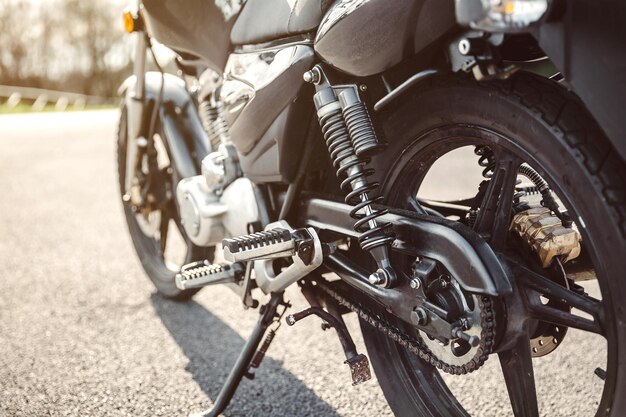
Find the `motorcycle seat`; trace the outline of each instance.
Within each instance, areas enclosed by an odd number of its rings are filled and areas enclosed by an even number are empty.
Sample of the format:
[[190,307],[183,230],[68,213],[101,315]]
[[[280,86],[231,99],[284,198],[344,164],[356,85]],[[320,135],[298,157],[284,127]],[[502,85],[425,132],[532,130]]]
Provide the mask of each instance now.
[[332,3],[332,0],[247,0],[231,32],[231,41],[233,45],[242,45],[260,43],[308,32],[314,30],[320,23],[324,13]]

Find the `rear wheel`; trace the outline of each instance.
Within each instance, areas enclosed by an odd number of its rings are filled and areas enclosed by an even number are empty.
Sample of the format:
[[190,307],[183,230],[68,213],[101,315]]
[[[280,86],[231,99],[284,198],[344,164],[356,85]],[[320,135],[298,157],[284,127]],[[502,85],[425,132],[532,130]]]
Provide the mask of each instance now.
[[[365,323],[362,328],[373,366],[389,404],[397,416],[421,416],[514,415],[518,417],[567,414],[576,409],[576,415],[621,416],[626,410],[624,398],[618,394],[626,382],[626,330],[622,324],[626,319],[626,311],[620,304],[626,295],[626,282],[622,276],[626,266],[626,168],[580,102],[559,86],[535,76],[521,74],[511,80],[484,84],[459,79],[433,80],[382,116],[390,147],[373,161],[379,172],[387,172],[382,185],[387,205],[410,210],[426,203],[430,214],[443,216],[466,223],[487,240],[496,253],[521,265],[514,272],[516,282],[515,293],[495,315],[497,350],[502,373],[494,379],[483,372],[500,372],[493,364],[479,371],[480,377],[472,376],[472,385],[488,383],[480,390],[460,380],[468,376],[446,376]],[[583,255],[599,288],[593,298],[583,293],[580,286],[572,281],[572,263],[565,263],[563,272],[558,258],[544,269],[528,245],[520,244],[509,229],[513,214],[533,204],[531,197],[520,197],[517,171],[522,163],[534,168],[552,189],[562,210],[566,210],[582,237]],[[463,152],[462,148],[476,150],[475,162],[481,158],[485,176],[481,192],[475,186],[452,202],[427,202],[423,197],[428,175],[432,175],[437,161],[456,152]],[[537,390],[534,375],[536,366],[550,374],[547,381],[562,381],[574,395],[550,392],[550,386]],[[439,172],[436,184],[450,186],[456,180],[466,183],[467,177]],[[498,380],[503,382],[507,404],[494,405],[495,394],[491,392]],[[596,366],[605,370],[604,381],[592,374]],[[561,272],[569,278],[558,285],[550,285]],[[570,403],[554,408],[554,398],[563,397]],[[559,344],[559,349],[541,352],[546,343]],[[592,356],[580,361],[577,355],[586,349]],[[490,152],[493,157],[488,165],[482,157]],[[561,342],[574,344],[568,350],[560,347]],[[553,395],[546,399],[537,397],[537,392]],[[575,336],[563,335],[568,328],[574,330]],[[546,360],[531,358],[546,352]],[[592,363],[594,367],[582,370],[583,363]],[[540,300],[534,307],[526,299]],[[468,402],[467,392],[473,393]]]
[[[125,182],[126,170],[126,154],[128,137],[126,107],[122,111],[118,133],[118,149],[117,156],[119,181],[125,217],[134,247],[145,271],[162,296],[179,300],[188,300],[197,290],[179,290],[175,284],[175,276],[182,265],[199,260],[212,258],[215,248],[204,248],[194,245],[186,236],[182,226],[175,198],[175,188],[180,178],[179,171],[169,156],[167,146],[163,131],[158,129],[141,152],[141,161],[138,165],[137,174],[133,182],[134,189],[126,190]],[[131,201],[131,193],[136,193],[135,202]]]

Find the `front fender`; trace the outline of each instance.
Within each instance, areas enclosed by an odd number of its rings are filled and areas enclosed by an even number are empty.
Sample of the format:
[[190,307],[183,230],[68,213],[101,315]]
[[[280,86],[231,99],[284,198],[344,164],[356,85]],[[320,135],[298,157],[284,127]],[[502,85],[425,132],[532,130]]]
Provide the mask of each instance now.
[[[159,121],[163,133],[162,138],[179,173],[182,178],[199,175],[202,159],[211,152],[209,138],[203,127],[194,101],[186,88],[183,80],[171,74],[162,74],[158,72],[146,72],[145,77],[145,85],[144,96],[142,100],[143,108],[148,110],[141,112],[140,135],[146,136],[149,128],[153,107],[158,101],[159,105]],[[134,75],[129,77],[123,82],[118,91],[119,95],[124,97],[125,105],[130,107],[130,103],[139,100],[132,95],[136,79]]]

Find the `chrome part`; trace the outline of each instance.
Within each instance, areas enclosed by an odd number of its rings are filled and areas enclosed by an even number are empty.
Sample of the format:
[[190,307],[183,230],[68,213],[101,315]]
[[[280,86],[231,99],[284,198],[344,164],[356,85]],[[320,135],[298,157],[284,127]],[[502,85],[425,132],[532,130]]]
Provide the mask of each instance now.
[[396,98],[404,92],[414,85],[427,78],[438,73],[438,71],[433,69],[426,69],[412,76],[397,87],[391,91],[381,99],[374,105],[374,110],[379,111],[389,104]]
[[211,147],[213,150],[217,149],[220,144],[224,144],[230,142],[229,127],[223,116],[223,109],[224,105],[221,101],[215,100],[213,97],[209,100],[203,101],[199,106],[199,110],[203,125],[210,139]]
[[560,219],[552,213],[550,209],[545,207],[536,207],[521,212],[515,215],[511,224],[510,229],[516,232],[527,245],[538,255],[543,267],[548,267],[556,256],[561,258],[564,263],[579,256],[581,251],[580,234],[574,227],[570,228],[564,227]]
[[181,223],[183,226],[187,235],[193,243],[199,246],[211,246],[220,242],[225,237],[225,229],[221,217],[228,211],[229,207],[225,204],[220,202],[218,196],[208,190],[204,177],[200,176],[182,179],[178,185],[176,191],[178,204],[180,208]]
[[[235,122],[256,97],[270,105],[274,106],[279,105],[281,109],[293,99],[293,91],[288,91],[284,86],[296,85],[295,80],[303,74],[296,69],[304,65],[310,65],[314,54],[313,49],[307,45],[297,44],[276,49],[243,53],[234,53],[230,55],[225,71],[225,79],[217,99],[222,101],[224,105],[223,116],[226,122],[232,128]],[[254,140],[239,149],[241,145],[233,133],[233,139],[240,152],[247,153],[253,148]],[[283,89],[279,87],[280,83],[284,83]],[[297,83],[302,83],[298,78]]]
[[205,260],[188,264],[182,267],[180,273],[177,274],[175,279],[176,287],[182,290],[196,288],[200,288],[205,286],[235,282],[238,276],[240,276],[243,269],[240,264],[211,264]]
[[222,76],[212,69],[206,69],[201,75],[198,80],[199,88],[198,98],[199,102],[199,113],[203,126],[209,137],[211,148],[214,152],[221,144],[230,142],[229,127],[223,116],[223,110],[224,104],[219,98],[222,81]]
[[235,46],[234,53],[266,52],[277,49],[282,49],[288,47],[297,45],[312,46],[314,41],[310,34],[305,33],[270,41],[263,43],[256,43],[252,45],[241,45]]
[[274,268],[273,260],[269,259],[256,260],[254,264],[255,277],[257,285],[264,293],[268,293],[282,291],[320,266],[323,260],[323,255],[321,242],[313,228],[300,229],[294,232],[286,221],[280,221],[268,225],[265,230],[268,231],[278,228],[289,230],[292,234],[292,239],[298,235],[298,241],[295,245],[295,253],[291,256],[292,264],[277,274]]
[[222,242],[224,257],[227,261],[233,262],[250,261],[260,259],[272,259],[286,257],[295,255],[296,251],[296,243],[289,229],[281,227],[275,227],[261,232],[225,239]]
[[371,274],[368,278],[370,284],[384,287],[388,287],[390,282],[392,278],[386,270],[382,269],[378,269],[378,270]]
[[471,28],[480,30],[498,32],[515,32],[524,30],[543,19],[547,14],[551,0],[456,0],[456,11],[457,21],[461,24],[469,25]]
[[246,233],[248,224],[257,222],[259,218],[259,211],[252,183],[247,178],[240,178],[229,185],[220,196],[213,192],[207,187],[205,176],[194,176],[180,181],[176,190],[177,201],[180,208],[181,221],[186,233],[192,242],[198,246],[213,246],[219,243],[227,236],[236,236]]
[[135,82],[130,84],[130,88],[127,91],[124,99],[127,113],[127,135],[126,158],[125,189],[125,194],[131,190],[132,183],[136,176],[137,160],[138,152],[136,140],[140,135],[142,125],[144,108],[145,78],[147,42],[145,33],[138,31],[135,35],[135,54],[134,58],[133,71]]
[[413,278],[412,280],[411,278],[410,284],[409,282],[411,288],[414,289],[419,289],[421,286],[421,282],[419,278]]
[[239,178],[227,186],[221,196],[220,201],[228,207],[228,211],[223,215],[222,220],[228,236],[240,236],[248,233],[248,225],[261,221],[259,205],[253,184],[248,178]]
[[221,195],[224,189],[242,175],[239,165],[239,161],[237,152],[233,145],[223,143],[216,149],[218,150],[208,155],[203,159],[201,169],[209,190]]

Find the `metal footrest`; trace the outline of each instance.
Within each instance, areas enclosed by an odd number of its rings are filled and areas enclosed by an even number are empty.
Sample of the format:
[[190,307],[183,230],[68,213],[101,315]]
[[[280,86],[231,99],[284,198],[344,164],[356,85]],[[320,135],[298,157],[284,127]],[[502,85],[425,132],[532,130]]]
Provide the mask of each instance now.
[[236,282],[238,278],[243,272],[243,267],[239,264],[211,264],[206,260],[188,264],[182,267],[180,272],[176,276],[176,287],[182,290],[202,287],[210,285],[229,283]]
[[224,253],[224,257],[227,261],[234,262],[247,261],[261,259],[268,259],[292,256],[296,253],[296,242],[290,230],[283,228],[276,228],[269,230],[232,238],[224,239],[222,243]]

